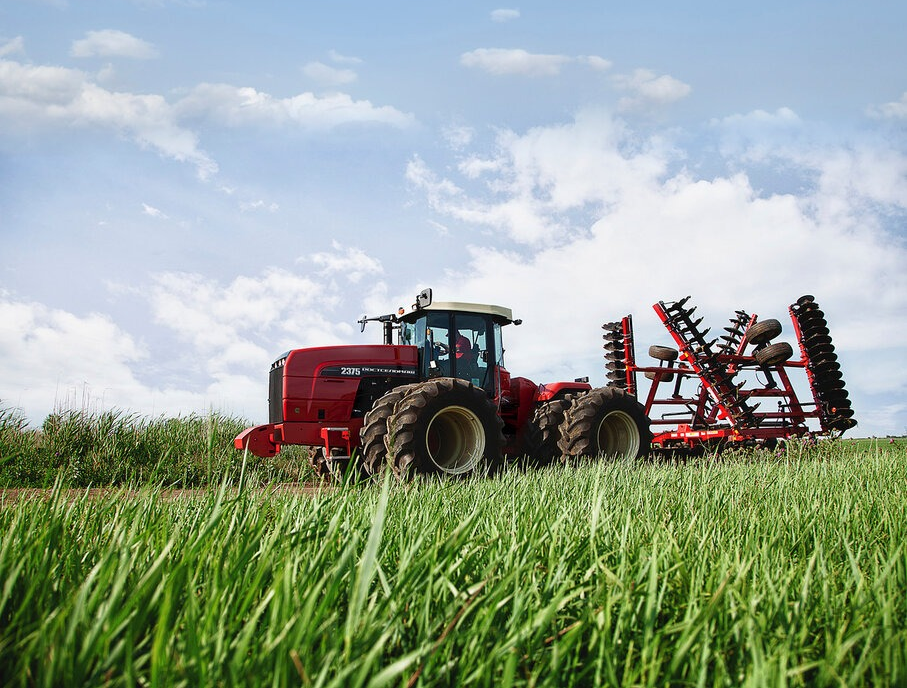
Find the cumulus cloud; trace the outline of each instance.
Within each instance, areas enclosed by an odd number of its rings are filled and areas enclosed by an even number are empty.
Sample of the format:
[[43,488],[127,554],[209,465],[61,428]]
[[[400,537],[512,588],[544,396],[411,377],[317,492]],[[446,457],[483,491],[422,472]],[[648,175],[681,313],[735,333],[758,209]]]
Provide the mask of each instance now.
[[592,55],[593,56],[584,56],[577,58],[577,60],[584,63],[594,70],[599,71],[608,71],[612,66],[612,62],[601,57]]
[[475,130],[471,127],[460,125],[451,125],[443,128],[442,133],[443,138],[451,148],[459,150],[470,144],[475,135]]
[[[290,348],[341,343],[353,330],[348,324],[336,324],[327,319],[326,314],[338,301],[337,296],[323,281],[281,269],[271,268],[256,276],[242,275],[225,284],[217,280],[194,273],[162,273],[155,275],[148,297],[156,324],[172,331],[187,348],[183,354],[188,363],[201,361],[206,384],[205,393],[209,398],[232,399],[235,403],[260,397],[265,373],[276,355]],[[261,413],[266,405],[262,402],[255,412]]]
[[132,139],[142,146],[154,149],[166,157],[195,165],[201,177],[206,178],[217,171],[217,164],[199,147],[197,135],[179,124],[172,106],[160,95],[113,92],[101,87],[82,71],[60,67],[26,65],[11,60],[0,60],[0,119],[9,128],[27,128],[41,125],[52,126],[92,127],[113,130]]
[[[813,185],[765,194],[754,188],[746,171],[746,158],[732,161],[733,175],[703,178],[675,165],[677,152],[657,139],[640,142],[639,135],[604,113],[584,112],[571,124],[535,128],[521,134],[503,131],[490,154],[464,153],[462,159],[485,160],[479,189],[434,171],[421,160],[413,159],[407,175],[438,215],[480,224],[497,233],[494,245],[474,246],[470,275],[434,281],[435,294],[451,293],[458,299],[516,304],[525,325],[509,333],[508,362],[511,370],[542,381],[588,374],[601,378],[601,359],[596,355],[601,323],[633,312],[638,343],[666,343],[666,334],[650,309],[653,302],[691,295],[713,329],[720,330],[737,307],[786,322],[787,306],[804,293],[814,294],[826,312],[859,419],[860,400],[879,393],[905,395],[907,377],[895,363],[907,335],[907,245],[886,227],[886,218],[907,213],[907,156],[884,146],[830,146],[802,141],[800,150],[788,149],[779,165],[798,168]],[[564,216],[572,217],[572,231],[564,232]],[[895,420],[872,420],[879,427]],[[458,169],[467,178],[472,166]]]
[[24,53],[25,48],[24,37],[19,36],[0,44],[0,58],[9,55],[20,53]]
[[184,117],[203,117],[227,126],[276,125],[292,125],[315,129],[325,129],[348,123],[374,123],[406,128],[414,122],[414,117],[389,106],[375,106],[367,100],[355,101],[348,94],[336,93],[319,97],[312,93],[305,93],[287,98],[278,98],[250,87],[237,87],[226,84],[200,84],[175,105],[177,110]]
[[120,30],[107,29],[87,32],[85,38],[73,42],[71,50],[71,56],[82,58],[97,56],[110,57],[116,56],[137,59],[152,59],[158,57],[158,52],[152,44]]
[[7,59],[0,59],[0,123],[7,131],[28,130],[43,126],[60,128],[83,127],[111,130],[170,159],[194,165],[203,180],[219,171],[216,162],[200,147],[198,134],[189,125],[190,121],[203,119],[222,126],[289,126],[320,130],[351,123],[373,123],[405,128],[414,122],[414,117],[389,106],[376,106],[365,100],[353,100],[348,94],[336,93],[320,97],[308,92],[288,98],[277,98],[249,87],[237,87],[226,84],[201,84],[174,104],[159,94],[140,94],[112,91],[100,85],[88,73],[70,68],[25,64]]
[[492,21],[498,23],[505,23],[519,18],[520,14],[519,10],[513,9],[502,9],[494,9],[490,15]]
[[554,76],[559,74],[563,65],[570,62],[572,58],[563,55],[549,54],[535,54],[519,49],[480,48],[461,55],[460,62],[463,66],[482,70],[495,75]]
[[143,210],[143,214],[147,215],[156,219],[169,219],[169,217],[159,209],[144,203],[142,204]]
[[384,272],[381,262],[365,254],[361,249],[342,246],[338,241],[332,241],[332,252],[319,252],[300,258],[298,262],[309,262],[320,267],[319,274],[328,277],[342,276],[351,283],[359,283],[363,277],[379,275]]
[[339,64],[349,64],[353,65],[363,63],[359,57],[344,55],[333,49],[330,49],[328,53],[330,60]]
[[658,75],[647,69],[637,69],[628,75],[615,75],[614,80],[615,85],[620,89],[627,91],[630,95],[621,99],[619,107],[624,110],[651,105],[666,105],[687,97],[691,91],[691,87],[679,80],[668,75]]
[[538,54],[519,49],[481,48],[460,55],[460,62],[462,66],[481,70],[497,76],[506,76],[515,75],[531,77],[546,77],[559,75],[564,67],[569,64],[585,65],[595,71],[605,71],[611,68],[611,62],[599,56],[592,55],[575,57],[559,54]]
[[868,108],[868,114],[873,117],[887,119],[907,119],[907,91],[901,96],[900,100],[879,105]]
[[169,390],[147,388],[139,382],[132,368],[148,358],[148,351],[142,344],[120,328],[106,315],[95,313],[80,315],[0,293],[0,318],[5,324],[0,330],[0,397],[4,404],[20,408],[36,424],[56,408],[67,406],[71,399],[83,395],[90,401],[134,409],[138,400],[165,397]]
[[474,224],[498,230],[519,244],[540,245],[556,243],[583,229],[571,223],[571,216],[576,210],[590,206],[613,205],[663,174],[668,161],[664,155],[626,155],[621,149],[629,144],[630,137],[621,123],[589,110],[580,114],[572,124],[532,128],[522,136],[504,130],[497,138],[495,155],[481,157],[474,154],[462,157],[458,170],[469,179],[485,178],[485,193],[468,195],[455,179],[440,177],[419,158],[411,160],[407,169],[407,180],[424,192],[431,207],[440,213]]
[[239,205],[241,212],[250,212],[263,211],[273,213],[279,210],[279,204],[258,199],[259,200],[241,202]]
[[308,63],[303,68],[303,73],[309,78],[322,84],[336,86],[351,83],[357,80],[357,75],[353,70],[336,68],[317,61]]

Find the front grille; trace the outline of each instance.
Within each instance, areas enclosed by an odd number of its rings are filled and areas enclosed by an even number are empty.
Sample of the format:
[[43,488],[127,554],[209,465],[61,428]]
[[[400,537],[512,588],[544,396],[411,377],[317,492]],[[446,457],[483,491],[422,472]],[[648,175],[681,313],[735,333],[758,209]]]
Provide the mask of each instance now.
[[285,356],[275,362],[272,366],[269,375],[269,423],[275,424],[284,422],[283,409],[283,381],[284,365],[286,361]]

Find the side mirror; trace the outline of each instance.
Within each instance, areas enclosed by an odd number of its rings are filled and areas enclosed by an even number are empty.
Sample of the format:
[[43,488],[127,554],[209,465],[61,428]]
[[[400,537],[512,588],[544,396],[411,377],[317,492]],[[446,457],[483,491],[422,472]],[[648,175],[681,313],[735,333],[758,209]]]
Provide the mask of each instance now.
[[432,302],[432,292],[431,287],[423,290],[417,295],[416,300],[415,308],[418,309],[424,308],[430,306]]

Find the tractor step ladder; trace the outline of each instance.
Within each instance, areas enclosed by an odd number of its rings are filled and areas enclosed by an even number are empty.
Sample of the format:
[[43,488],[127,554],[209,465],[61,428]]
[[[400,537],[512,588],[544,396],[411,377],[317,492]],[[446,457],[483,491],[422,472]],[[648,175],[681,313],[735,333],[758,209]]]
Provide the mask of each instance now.
[[733,426],[741,425],[752,427],[757,425],[753,407],[748,404],[733,381],[733,377],[712,350],[718,339],[709,342],[705,338],[710,329],[700,331],[698,327],[703,318],[693,319],[695,307],[689,308],[685,306],[690,297],[688,296],[678,301],[665,303],[661,301],[652,306],[677,344],[682,359],[686,361],[701,380],[709,395],[718,408],[718,417],[726,420]]

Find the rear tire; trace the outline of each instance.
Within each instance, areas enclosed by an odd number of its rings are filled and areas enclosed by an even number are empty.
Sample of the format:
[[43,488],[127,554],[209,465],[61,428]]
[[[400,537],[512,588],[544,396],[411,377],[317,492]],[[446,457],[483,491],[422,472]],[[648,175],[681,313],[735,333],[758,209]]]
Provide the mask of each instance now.
[[563,457],[574,458],[582,456],[616,458],[614,457],[636,458],[647,454],[652,438],[649,418],[645,415],[644,408],[636,399],[622,390],[611,387],[605,387],[592,390],[576,401],[566,413],[558,446]]
[[573,402],[572,396],[567,398],[555,399],[544,403],[536,409],[527,429],[527,434],[530,438],[529,456],[535,466],[544,466],[549,464],[560,455],[558,445],[560,438],[560,428],[565,418],[566,412]]
[[401,479],[408,478],[413,472],[457,476],[473,473],[485,463],[491,471],[501,463],[504,440],[502,430],[503,424],[492,401],[483,390],[466,381],[454,378],[438,378],[412,386],[396,405],[396,410],[387,420],[386,448],[395,473]]

